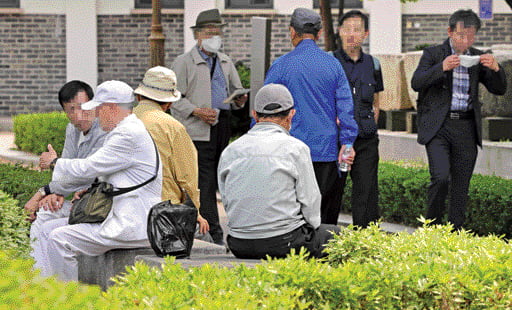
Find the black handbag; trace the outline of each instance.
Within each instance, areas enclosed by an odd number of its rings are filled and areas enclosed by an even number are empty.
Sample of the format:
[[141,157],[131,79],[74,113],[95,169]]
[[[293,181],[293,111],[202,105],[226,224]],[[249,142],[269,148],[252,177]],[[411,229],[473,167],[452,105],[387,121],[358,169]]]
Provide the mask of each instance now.
[[154,205],[149,212],[147,229],[148,237],[151,246],[157,256],[162,257],[168,255],[178,258],[184,258],[190,256],[195,234],[198,211],[192,203],[186,204],[173,204],[168,200]]
[[111,211],[113,201],[113,197],[130,192],[151,182],[157,177],[159,166],[159,154],[156,145],[153,141],[155,147],[156,157],[156,166],[155,173],[151,178],[140,184],[130,187],[114,189],[112,184],[105,182],[100,182],[96,179],[88,190],[78,199],[74,201],[68,221],[68,224],[91,223],[99,223],[103,222]]

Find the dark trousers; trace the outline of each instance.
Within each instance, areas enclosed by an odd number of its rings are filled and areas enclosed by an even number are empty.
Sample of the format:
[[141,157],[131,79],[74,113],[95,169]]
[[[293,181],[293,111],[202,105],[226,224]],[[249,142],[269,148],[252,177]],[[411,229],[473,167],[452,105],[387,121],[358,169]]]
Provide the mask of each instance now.
[[322,196],[321,203],[321,223],[326,224],[337,225],[337,222],[341,206],[342,193],[341,190],[341,180],[338,173],[338,168],[335,162],[313,162],[313,165],[317,182]]
[[450,207],[448,215],[448,221],[453,224],[454,228],[458,229],[463,225],[465,218],[466,205],[468,198],[469,185],[477,157],[476,133],[474,120],[453,120],[447,119],[437,134],[426,146],[427,153],[431,178],[428,193],[428,202],[427,219],[435,219],[434,224],[440,224],[442,219],[445,208],[445,202],[450,189]]
[[[378,195],[378,173],[379,153],[378,149],[379,139],[377,135],[370,138],[357,138],[354,144],[354,149],[356,153],[353,165],[351,166],[350,175],[352,182],[352,186],[351,207],[353,220],[353,224],[366,229],[370,222],[379,220]],[[340,192],[343,194],[345,182],[343,182],[343,187]]]
[[194,141],[198,154],[199,181],[200,199],[200,214],[208,221],[210,228],[210,234],[216,243],[223,241],[223,232],[219,222],[219,218],[217,206],[216,192],[218,188],[217,177],[217,169],[220,156],[222,152],[228,144],[231,134],[230,120],[231,116],[231,112],[222,110],[219,116],[219,121],[216,125],[211,127],[210,134],[210,141]]
[[327,255],[323,252],[325,245],[334,235],[330,232],[339,233],[341,228],[333,225],[327,225],[321,224],[319,228],[315,230],[312,226],[306,224],[288,233],[275,237],[260,239],[242,239],[233,237],[228,235],[227,240],[229,248],[235,256],[239,258],[256,259],[263,259],[268,255],[277,258],[284,258],[292,249],[296,249],[296,254],[302,246],[307,249],[311,256],[319,258]]

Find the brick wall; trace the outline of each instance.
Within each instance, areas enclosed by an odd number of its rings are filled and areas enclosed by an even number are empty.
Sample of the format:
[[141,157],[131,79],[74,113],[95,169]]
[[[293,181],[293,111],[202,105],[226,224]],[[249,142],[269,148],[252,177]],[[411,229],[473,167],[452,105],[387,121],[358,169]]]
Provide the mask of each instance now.
[[[145,71],[149,68],[149,43],[148,38],[150,34],[151,20],[151,15],[132,15],[128,16],[112,15],[98,16],[98,83],[108,80],[115,79],[125,81],[133,87],[137,86],[141,80]],[[162,17],[162,23],[166,37],[165,44],[165,65],[170,66],[175,57],[183,52],[183,14],[176,15],[164,14]]]
[[66,81],[65,36],[65,17],[56,15],[0,15],[0,116],[6,116],[20,113],[52,111],[59,108],[57,94],[59,87]]
[[[450,15],[403,15],[402,20],[402,48],[403,52],[416,50],[416,46],[422,44],[441,44],[447,37],[448,20]],[[485,47],[489,47],[494,44],[502,44],[512,42],[512,15],[508,14],[495,14],[493,20],[486,20],[482,21],[482,26],[476,37],[475,46]]]

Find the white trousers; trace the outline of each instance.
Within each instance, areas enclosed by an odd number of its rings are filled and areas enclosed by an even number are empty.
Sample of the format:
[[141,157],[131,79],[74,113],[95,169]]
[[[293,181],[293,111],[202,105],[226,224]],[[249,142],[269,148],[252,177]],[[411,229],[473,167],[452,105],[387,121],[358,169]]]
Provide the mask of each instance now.
[[41,257],[36,258],[36,262],[40,260],[41,275],[46,276],[57,275],[60,280],[67,281],[78,281],[78,276],[77,255],[82,254],[93,256],[98,256],[112,249],[150,247],[148,239],[133,241],[123,241],[107,239],[99,235],[100,225],[99,223],[90,224],[86,223],[70,225],[67,224],[68,218],[62,218],[60,219],[50,220],[42,225],[39,242],[42,250]]
[[71,210],[72,204],[70,201],[66,200],[63,204],[62,208],[54,212],[41,209],[37,211],[37,215],[36,219],[32,224],[30,228],[30,236],[32,251],[31,256],[35,259],[35,263],[34,268],[45,269],[48,263],[40,258],[44,257],[43,253],[47,250],[42,248],[39,240],[41,240],[41,229],[44,224],[51,220],[62,218],[68,218]]

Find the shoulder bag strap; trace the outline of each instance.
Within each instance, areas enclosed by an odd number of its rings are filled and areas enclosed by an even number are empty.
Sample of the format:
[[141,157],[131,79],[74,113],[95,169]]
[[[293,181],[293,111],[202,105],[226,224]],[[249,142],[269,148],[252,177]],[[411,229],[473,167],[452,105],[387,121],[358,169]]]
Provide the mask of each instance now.
[[154,145],[155,150],[156,154],[156,166],[155,173],[151,178],[140,184],[134,186],[123,188],[119,188],[116,190],[109,193],[107,194],[110,196],[116,196],[127,193],[134,190],[139,188],[153,181],[157,176],[159,168],[159,153],[156,145],[153,139],[150,134],[150,136]]

